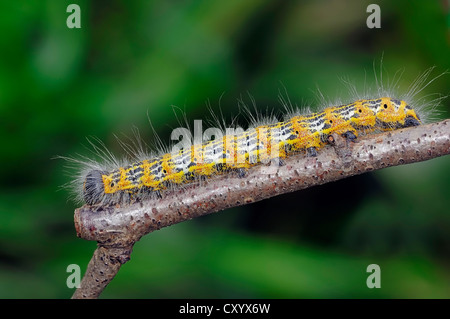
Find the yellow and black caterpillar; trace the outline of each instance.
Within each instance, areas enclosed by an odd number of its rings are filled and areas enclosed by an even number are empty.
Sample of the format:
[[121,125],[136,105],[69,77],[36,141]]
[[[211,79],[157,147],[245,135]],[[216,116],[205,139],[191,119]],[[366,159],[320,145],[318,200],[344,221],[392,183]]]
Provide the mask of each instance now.
[[274,160],[282,164],[283,158],[305,150],[309,156],[316,156],[318,151],[327,143],[328,136],[333,133],[340,134],[352,141],[362,134],[391,130],[420,125],[421,121],[415,110],[405,101],[388,97],[382,97],[375,99],[363,99],[344,105],[329,107],[320,112],[303,115],[295,115],[284,121],[266,125],[261,125],[233,135],[228,134],[220,138],[191,146],[178,151],[138,161],[132,164],[120,166],[110,170],[92,168],[84,174],[82,196],[85,202],[90,205],[108,205],[139,200],[150,194],[156,194],[172,185],[182,185],[191,183],[198,178],[204,178],[235,171],[244,176],[247,168]]

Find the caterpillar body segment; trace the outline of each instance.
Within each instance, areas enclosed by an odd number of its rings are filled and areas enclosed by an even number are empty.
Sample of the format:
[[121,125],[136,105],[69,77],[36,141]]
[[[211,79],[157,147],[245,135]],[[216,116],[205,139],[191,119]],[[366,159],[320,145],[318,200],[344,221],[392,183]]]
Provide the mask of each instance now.
[[141,161],[109,171],[93,170],[86,175],[83,187],[83,197],[86,203],[92,205],[100,204],[107,205],[128,201],[138,200],[151,193],[158,193],[172,185],[183,185],[191,183],[198,178],[208,178],[215,175],[236,172],[241,176],[245,176],[245,170],[255,165],[266,164],[275,159],[281,166],[284,158],[296,153],[306,151],[309,156],[316,156],[318,151],[328,143],[328,138],[332,133],[341,134],[352,142],[360,135],[412,126],[420,125],[421,121],[413,108],[404,101],[386,97],[375,99],[359,100],[349,104],[326,108],[320,112],[293,116],[285,121],[266,125],[262,125],[234,134],[227,134],[220,138],[177,151]]

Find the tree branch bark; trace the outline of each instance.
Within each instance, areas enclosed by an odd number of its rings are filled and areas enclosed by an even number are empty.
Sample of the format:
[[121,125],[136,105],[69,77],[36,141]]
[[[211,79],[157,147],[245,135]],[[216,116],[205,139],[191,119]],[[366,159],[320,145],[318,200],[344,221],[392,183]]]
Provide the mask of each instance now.
[[393,166],[423,161],[445,155],[450,154],[450,118],[441,122],[364,137],[353,143],[337,135],[332,136],[332,146],[323,148],[317,157],[306,157],[302,155],[291,156],[284,160],[284,166],[262,165],[249,169],[245,177],[241,178],[233,174],[221,175],[176,191],[164,191],[162,199],[156,199],[125,206],[104,207],[84,206],[75,210],[74,220],[77,236],[87,240],[94,240],[98,242],[98,246],[89,264],[80,288],[76,290],[72,298],[97,298],[125,262],[129,260],[133,245],[144,235],[159,229],[187,220],[233,207],[247,204],[282,194],[299,190],[375,170]]

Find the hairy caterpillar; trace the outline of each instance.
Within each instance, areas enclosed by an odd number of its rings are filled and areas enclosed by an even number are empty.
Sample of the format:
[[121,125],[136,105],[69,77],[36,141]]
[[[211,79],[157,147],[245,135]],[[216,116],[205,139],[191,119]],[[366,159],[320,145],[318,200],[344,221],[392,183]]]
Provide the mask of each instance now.
[[[247,130],[225,134],[213,140],[186,146],[178,150],[174,150],[154,156],[143,154],[131,164],[114,160],[105,167],[93,161],[84,162],[85,168],[77,181],[81,188],[76,195],[89,205],[110,205],[142,200],[149,196],[161,196],[161,192],[170,187],[187,185],[202,178],[208,178],[215,175],[235,172],[244,177],[247,168],[273,161],[281,166],[285,157],[301,152],[306,152],[308,156],[316,156],[318,151],[328,143],[328,137],[333,133],[339,134],[353,142],[361,135],[413,126],[422,124],[420,111],[407,102],[436,78],[425,84],[425,80],[431,71],[430,69],[417,79],[402,100],[383,95],[372,99],[360,99],[352,103],[328,107],[319,112],[301,115],[293,112],[282,121],[265,124],[255,124]],[[114,158],[108,151],[98,150],[108,158]]]

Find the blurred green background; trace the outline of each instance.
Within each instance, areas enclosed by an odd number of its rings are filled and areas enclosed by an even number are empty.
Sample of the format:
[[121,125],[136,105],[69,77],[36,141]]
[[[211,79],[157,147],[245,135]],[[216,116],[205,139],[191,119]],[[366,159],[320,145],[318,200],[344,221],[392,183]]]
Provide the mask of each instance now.
[[[163,141],[169,143],[171,129],[179,126],[172,105],[184,111],[190,121],[209,118],[207,103],[217,112],[220,107],[228,124],[238,112],[238,97],[251,104],[248,92],[253,96],[259,109],[281,111],[278,95],[285,87],[292,102],[300,105],[317,104],[317,86],[328,98],[351,101],[352,95],[339,78],[345,77],[357,84],[374,85],[373,65],[383,58],[384,78],[393,77],[396,71],[405,70],[398,87],[401,92],[424,70],[436,65],[435,75],[450,69],[450,21],[448,1],[401,0],[397,1],[278,1],[258,0],[238,1],[105,1],[9,0],[0,2],[0,137],[1,141],[0,220],[0,298],[69,298],[74,292],[66,286],[68,264],[80,264],[83,274],[97,244],[76,238],[72,214],[77,204],[68,200],[69,192],[58,188],[71,180],[64,161],[51,159],[57,156],[90,155],[85,137],[96,136],[116,155],[124,154],[113,135],[131,135],[133,125],[138,127],[143,138],[151,145],[154,137],[146,114]],[[103,298],[450,298],[450,160],[449,156],[422,163],[391,168],[232,209],[172,226],[146,236],[135,245],[131,258],[103,293]],[[381,29],[366,28],[367,5],[374,2],[381,7]],[[81,29],[68,29],[66,8],[72,2],[81,6]],[[366,267],[373,263],[381,266],[381,289],[368,289]],[[435,93],[450,94],[449,74],[437,80],[424,90],[423,95]],[[438,119],[449,118],[449,102],[447,98],[439,107]]]

